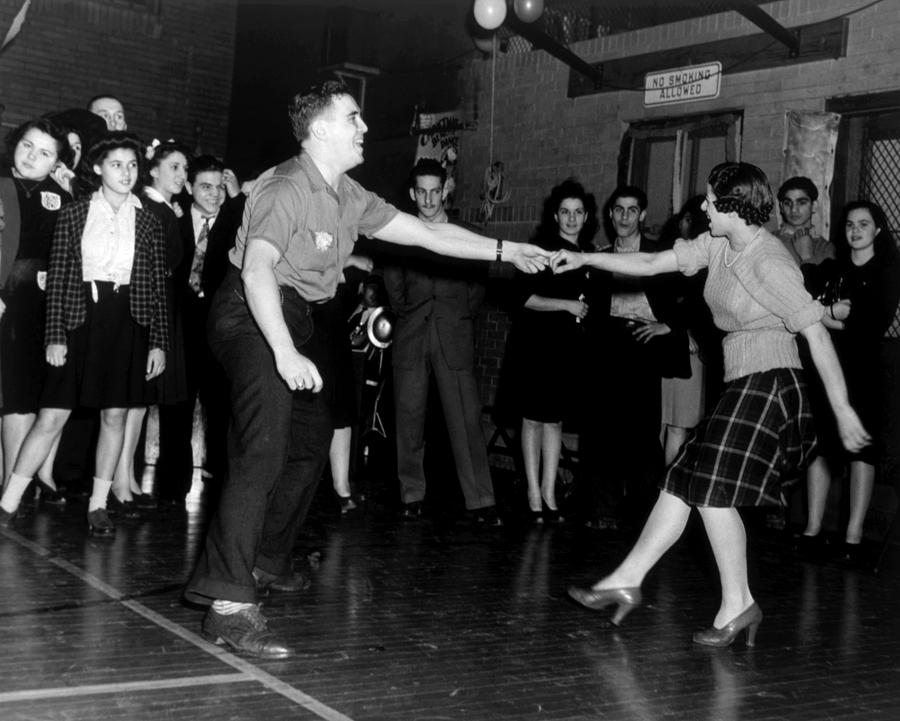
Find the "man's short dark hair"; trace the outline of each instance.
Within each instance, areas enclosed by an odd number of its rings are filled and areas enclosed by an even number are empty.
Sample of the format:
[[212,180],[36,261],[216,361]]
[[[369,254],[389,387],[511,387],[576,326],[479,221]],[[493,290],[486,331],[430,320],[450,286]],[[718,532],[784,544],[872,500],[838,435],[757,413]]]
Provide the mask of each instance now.
[[89,111],[93,104],[97,101],[103,99],[111,99],[116,101],[121,105],[123,105],[122,101],[116,96],[110,93],[102,93],[92,97],[88,102],[86,106]]
[[189,183],[194,183],[198,173],[207,172],[224,172],[225,168],[224,163],[213,155],[205,154],[191,158],[189,162],[188,179]]
[[442,186],[446,183],[447,177],[447,173],[446,169],[439,161],[429,158],[420,158],[410,172],[409,183],[410,188],[415,188],[416,181],[419,177],[428,176],[439,177]]
[[330,106],[336,97],[352,94],[343,82],[336,80],[329,80],[310,87],[294,96],[288,108],[289,116],[294,137],[298,142],[302,142],[308,138],[311,122]]
[[808,177],[802,176],[794,176],[785,181],[778,190],[777,197],[780,202],[784,200],[788,192],[792,190],[799,190],[807,195],[812,202],[817,201],[819,194],[817,187]]
[[608,202],[608,206],[610,210],[615,206],[617,200],[624,198],[633,198],[637,200],[640,210],[643,211],[647,208],[648,202],[646,193],[641,189],[632,185],[620,185],[615,189]]

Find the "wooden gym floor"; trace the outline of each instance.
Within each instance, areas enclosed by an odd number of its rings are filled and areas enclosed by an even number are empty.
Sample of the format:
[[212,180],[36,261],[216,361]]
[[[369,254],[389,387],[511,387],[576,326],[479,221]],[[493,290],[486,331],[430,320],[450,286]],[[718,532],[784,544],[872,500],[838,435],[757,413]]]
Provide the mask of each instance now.
[[375,493],[360,510],[341,520],[328,490],[322,487],[296,556],[313,561],[313,585],[307,592],[265,598],[263,611],[302,653],[286,661],[260,662],[206,643],[198,634],[202,611],[182,604],[179,593],[196,555],[206,520],[203,498],[190,498],[186,509],[152,511],[135,521],[121,521],[114,541],[95,540],[86,536],[84,501],[57,508],[25,503],[25,513],[0,535],[0,718],[4,721],[186,720],[273,721],[300,719],[395,721],[586,719],[635,720],[895,720],[900,718],[900,558],[894,548],[880,577],[830,564],[815,565],[798,560],[781,537],[760,527],[751,529],[754,591],[765,614],[755,648],[747,649],[742,638],[731,648],[716,650],[692,646],[690,633],[711,623],[719,587],[703,534],[694,527],[650,575],[644,587],[645,603],[619,627],[567,600],[566,584],[589,582],[620,560],[631,539],[625,534],[573,526],[531,527],[508,516],[506,527],[491,530],[473,527],[457,512],[431,512],[420,522],[402,523],[391,492]]

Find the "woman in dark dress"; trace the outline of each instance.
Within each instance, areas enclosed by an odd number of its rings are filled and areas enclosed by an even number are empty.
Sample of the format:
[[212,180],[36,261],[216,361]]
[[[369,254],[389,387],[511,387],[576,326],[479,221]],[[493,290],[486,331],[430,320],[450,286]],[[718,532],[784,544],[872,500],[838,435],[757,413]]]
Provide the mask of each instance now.
[[[71,151],[64,131],[47,119],[36,119],[20,125],[7,137],[12,169],[0,179],[0,190],[5,216],[0,284],[0,296],[5,307],[0,325],[0,371],[2,390],[2,434],[5,484],[15,463],[23,441],[35,420],[46,373],[43,342],[46,305],[46,278],[52,238],[60,209],[71,200],[71,196],[54,181],[51,175],[59,165],[71,163]],[[37,473],[42,492],[52,499],[60,498],[52,478],[52,464],[56,446],[56,442],[47,460]]]
[[[864,426],[877,440],[881,435],[882,377],[874,360],[879,357],[884,336],[891,322],[900,297],[900,258],[883,210],[875,204],[864,201],[854,201],[845,206],[837,229],[846,240],[836,244],[839,258],[828,266],[829,306],[823,323],[832,330],[832,337],[846,377],[850,401],[859,414]],[[880,445],[876,443],[854,453],[843,453],[850,469],[850,512],[841,556],[845,562],[859,563],[863,526],[871,499]],[[808,479],[809,513],[806,535],[815,538],[820,533],[830,485],[830,476],[824,475]],[[841,449],[821,449],[823,453],[832,453]],[[835,431],[826,437],[836,437]]]
[[[522,417],[521,440],[531,516],[535,522],[561,520],[556,497],[556,481],[561,450],[563,421],[575,421],[579,412],[575,380],[580,377],[579,368],[584,360],[584,340],[582,322],[589,312],[585,297],[587,289],[587,272],[558,277],[547,269],[533,276],[516,275],[518,309],[514,316],[507,353],[506,370],[510,375],[510,400],[517,414]],[[569,179],[554,188],[545,204],[543,221],[532,242],[549,251],[568,249],[574,252],[588,246],[597,227],[595,199],[575,179]],[[551,378],[561,381],[562,385],[548,383]]]

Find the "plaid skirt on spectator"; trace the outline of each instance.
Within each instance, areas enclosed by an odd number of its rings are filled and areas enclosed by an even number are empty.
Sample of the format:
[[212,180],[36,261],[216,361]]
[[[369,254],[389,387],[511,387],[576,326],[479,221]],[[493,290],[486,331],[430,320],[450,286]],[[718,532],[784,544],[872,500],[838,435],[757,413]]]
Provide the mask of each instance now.
[[802,372],[794,369],[779,368],[742,377],[728,383],[714,411],[702,421],[669,468],[661,488],[693,506],[727,507],[744,506],[783,505],[786,486],[796,481],[812,457],[816,444],[814,425]]

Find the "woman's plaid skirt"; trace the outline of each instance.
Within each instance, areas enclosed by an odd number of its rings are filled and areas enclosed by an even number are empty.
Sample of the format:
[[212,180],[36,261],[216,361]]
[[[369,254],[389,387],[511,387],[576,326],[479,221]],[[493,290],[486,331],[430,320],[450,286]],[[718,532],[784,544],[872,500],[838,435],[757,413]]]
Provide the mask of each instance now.
[[695,506],[728,507],[743,506],[784,505],[786,488],[798,479],[812,457],[817,440],[802,370],[779,368],[735,379],[728,384],[714,411],[702,421],[671,465],[662,484],[662,489]]

